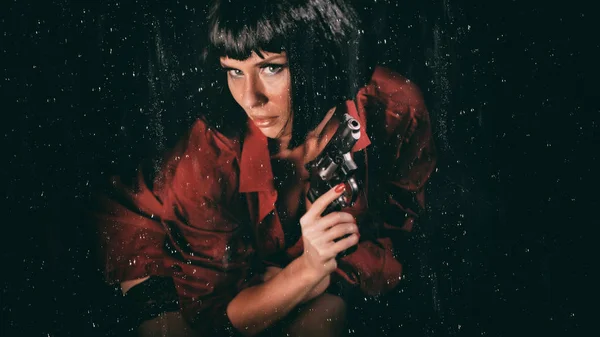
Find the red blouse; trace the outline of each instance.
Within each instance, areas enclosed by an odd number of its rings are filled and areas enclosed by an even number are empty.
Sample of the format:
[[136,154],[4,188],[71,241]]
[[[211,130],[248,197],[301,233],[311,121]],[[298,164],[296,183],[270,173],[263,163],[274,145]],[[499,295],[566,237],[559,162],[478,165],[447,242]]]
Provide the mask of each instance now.
[[[199,119],[186,136],[167,156],[164,167],[150,189],[140,172],[134,184],[124,184],[118,177],[112,180],[113,193],[103,196],[98,221],[108,283],[116,283],[152,275],[173,277],[184,316],[202,332],[227,323],[226,305],[240,290],[259,282],[258,273],[265,264],[284,266],[303,252],[302,239],[287,243],[275,204],[279,195],[275,189],[266,137],[250,122],[242,145],[238,139],[228,139]],[[355,103],[348,100],[345,105],[348,113],[362,122],[361,136],[353,150],[366,152],[369,147],[376,146],[378,156],[374,158],[365,157],[365,164],[381,161],[386,162],[385,173],[375,178],[367,174],[362,178],[365,186],[355,206],[348,211],[357,215],[362,233],[360,217],[368,206],[366,185],[379,178],[385,191],[387,210],[382,210],[384,222],[375,239],[364,239],[363,235],[356,251],[340,260],[335,274],[368,294],[384,293],[398,285],[403,267],[395,257],[391,238],[400,231],[410,231],[424,204],[424,186],[435,165],[435,152],[428,113],[418,88],[405,78],[387,69],[377,67],[369,84],[358,92]],[[377,137],[370,138],[366,133],[368,124]]]

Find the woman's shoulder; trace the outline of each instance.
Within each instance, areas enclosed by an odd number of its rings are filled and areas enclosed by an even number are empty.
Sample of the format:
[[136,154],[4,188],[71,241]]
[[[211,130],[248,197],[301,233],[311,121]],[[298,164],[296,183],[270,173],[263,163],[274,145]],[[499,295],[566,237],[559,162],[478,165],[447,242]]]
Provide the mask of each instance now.
[[226,152],[230,152],[235,155],[239,150],[239,141],[238,137],[226,136],[217,129],[211,126],[203,118],[198,118],[191,127],[184,140],[187,144],[187,148],[204,148],[209,151],[215,151],[219,153]]
[[430,118],[421,91],[418,86],[409,79],[386,67],[377,66],[368,84],[359,90],[356,101],[357,107],[365,122],[368,121],[370,135],[376,138],[375,134],[385,134],[384,140],[389,140],[395,134],[397,139],[407,139],[421,125],[428,125]]
[[188,173],[192,175],[196,175],[202,172],[213,172],[228,169],[233,161],[239,154],[239,144],[237,139],[226,137],[216,129],[212,127],[204,120],[200,118],[195,120],[185,133],[181,135],[179,141],[171,150],[166,152],[163,158],[163,177],[167,180],[173,179],[178,174]]
[[193,123],[181,137],[177,145],[167,152],[162,162],[161,168],[153,181],[158,190],[168,186],[173,190],[192,195],[218,195],[217,191],[221,189],[224,182],[218,177],[234,177],[236,172],[233,163],[238,155],[236,148],[236,140],[226,137],[201,119],[197,119]]
[[359,100],[362,96],[364,103],[376,102],[380,105],[384,105],[387,109],[403,111],[407,109],[419,114],[427,114],[422,93],[419,87],[409,79],[389,68],[382,66],[377,66],[374,71],[368,84],[361,89],[358,94]]

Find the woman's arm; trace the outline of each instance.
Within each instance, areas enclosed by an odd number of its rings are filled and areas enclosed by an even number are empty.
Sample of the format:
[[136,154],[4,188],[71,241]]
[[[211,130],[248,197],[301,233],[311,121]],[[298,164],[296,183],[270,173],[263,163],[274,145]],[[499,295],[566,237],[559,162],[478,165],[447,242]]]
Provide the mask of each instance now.
[[227,308],[227,313],[233,325],[245,335],[252,336],[262,331],[287,315],[294,308],[303,301],[324,278],[313,271],[305,261],[304,254],[296,259],[269,280],[256,286],[247,288],[240,292],[229,304]]
[[[307,212],[300,220],[304,249],[304,253],[293,261],[280,272],[265,282],[245,289],[229,302],[227,309],[227,314],[233,326],[245,335],[252,336],[262,331],[287,315],[294,308],[304,300],[314,294],[313,291],[324,291],[328,283],[327,279],[337,266],[336,257],[338,253],[358,243],[357,228],[354,217],[347,213],[337,212],[321,217],[325,208],[343,192],[342,185],[337,188],[331,190],[319,198],[312,204]],[[336,240],[349,234],[351,235],[336,242]]]
[[[313,299],[323,293],[329,287],[331,278],[330,279],[330,275],[328,275],[320,281],[306,296],[302,299],[301,304],[305,303]],[[263,276],[263,282],[267,282],[283,270],[282,268],[272,266],[268,266],[267,270]]]

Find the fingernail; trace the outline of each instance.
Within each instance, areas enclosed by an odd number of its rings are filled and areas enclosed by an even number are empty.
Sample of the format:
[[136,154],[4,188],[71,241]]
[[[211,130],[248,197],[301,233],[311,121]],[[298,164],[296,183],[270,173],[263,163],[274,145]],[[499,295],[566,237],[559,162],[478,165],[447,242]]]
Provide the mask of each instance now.
[[343,183],[338,184],[335,188],[335,192],[340,193],[344,191],[345,191],[345,184]]

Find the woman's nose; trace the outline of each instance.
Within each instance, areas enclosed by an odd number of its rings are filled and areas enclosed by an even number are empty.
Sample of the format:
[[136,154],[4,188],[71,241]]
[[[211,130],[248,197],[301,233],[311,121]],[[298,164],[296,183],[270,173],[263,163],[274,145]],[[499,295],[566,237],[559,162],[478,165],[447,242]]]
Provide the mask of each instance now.
[[264,88],[259,79],[249,76],[246,81],[242,99],[242,103],[245,108],[250,109],[255,108],[266,104],[267,98],[264,92]]

